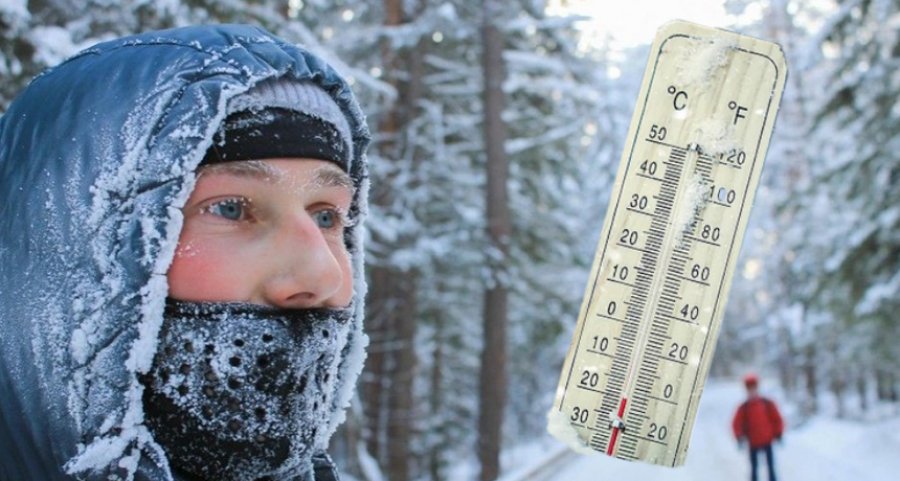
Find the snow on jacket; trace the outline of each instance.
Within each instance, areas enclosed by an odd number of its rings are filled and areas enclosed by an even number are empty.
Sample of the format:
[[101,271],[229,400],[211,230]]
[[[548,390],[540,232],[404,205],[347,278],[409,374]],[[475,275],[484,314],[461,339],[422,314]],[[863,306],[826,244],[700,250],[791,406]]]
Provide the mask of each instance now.
[[782,436],[784,427],[782,418],[774,402],[764,397],[756,396],[744,402],[736,411],[732,424],[733,433],[737,439],[747,438],[751,448],[759,448],[770,444]]
[[[151,367],[167,292],[166,273],[171,262],[181,225],[180,210],[194,185],[196,169],[226,113],[227,101],[266,79],[282,78],[314,82],[334,98],[350,126],[354,152],[348,170],[356,184],[354,207],[364,217],[367,178],[364,154],[369,138],[364,119],[345,81],[322,60],[255,27],[228,25],[183,28],[150,33],[102,43],[79,54],[36,78],[0,119],[0,481],[53,481],[71,479],[173,480],[164,453],[144,425],[139,375]],[[363,360],[367,340],[362,331],[364,283],[361,227],[346,236],[354,270],[355,316],[347,333],[332,417],[322,422],[330,434],[341,423]]]

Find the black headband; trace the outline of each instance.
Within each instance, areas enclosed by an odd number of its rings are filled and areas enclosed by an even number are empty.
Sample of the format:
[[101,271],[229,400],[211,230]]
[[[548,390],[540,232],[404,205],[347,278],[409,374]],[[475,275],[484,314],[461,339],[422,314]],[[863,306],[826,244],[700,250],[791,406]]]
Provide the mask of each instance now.
[[347,172],[349,163],[348,147],[338,130],[334,125],[317,117],[289,109],[271,107],[259,110],[243,110],[230,114],[214,137],[213,144],[208,150],[200,165],[222,162],[256,160],[279,158],[308,158],[332,161]]

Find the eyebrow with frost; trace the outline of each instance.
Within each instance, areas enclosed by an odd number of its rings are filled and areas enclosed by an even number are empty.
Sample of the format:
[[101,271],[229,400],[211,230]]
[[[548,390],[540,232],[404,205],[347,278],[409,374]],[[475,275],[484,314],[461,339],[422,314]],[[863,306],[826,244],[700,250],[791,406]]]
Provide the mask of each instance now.
[[[218,163],[205,166],[200,169],[200,175],[209,174],[222,174],[240,177],[247,177],[274,184],[283,180],[282,170],[262,160],[250,160]],[[323,165],[315,170],[307,186],[324,188],[331,187],[343,187],[353,190],[354,186],[348,174],[335,165],[322,160]],[[305,160],[297,159],[298,163]]]

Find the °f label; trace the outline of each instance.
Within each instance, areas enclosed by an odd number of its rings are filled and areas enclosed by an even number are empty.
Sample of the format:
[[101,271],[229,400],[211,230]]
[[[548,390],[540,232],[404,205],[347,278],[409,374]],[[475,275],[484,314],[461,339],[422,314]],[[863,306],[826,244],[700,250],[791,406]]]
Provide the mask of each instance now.
[[655,37],[572,342],[564,364],[554,405],[549,414],[548,431],[580,451],[588,449],[620,458],[670,466],[683,465],[702,388],[706,379],[741,244],[785,82],[786,64],[778,44],[677,20],[663,26]]

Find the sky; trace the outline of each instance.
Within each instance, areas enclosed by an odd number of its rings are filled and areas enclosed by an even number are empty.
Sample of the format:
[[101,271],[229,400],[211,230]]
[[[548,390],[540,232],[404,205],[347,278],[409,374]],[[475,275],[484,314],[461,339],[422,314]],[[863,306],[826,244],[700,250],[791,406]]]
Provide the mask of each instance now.
[[600,0],[551,0],[550,13],[567,13],[584,15],[592,18],[581,26],[585,32],[585,41],[589,44],[600,45],[608,34],[611,38],[610,46],[616,48],[626,48],[641,44],[650,44],[657,29],[668,21],[678,19],[691,21],[714,27],[724,27],[728,25],[729,17],[725,11],[722,0],[697,0],[685,1],[663,0],[630,0],[622,1]]

